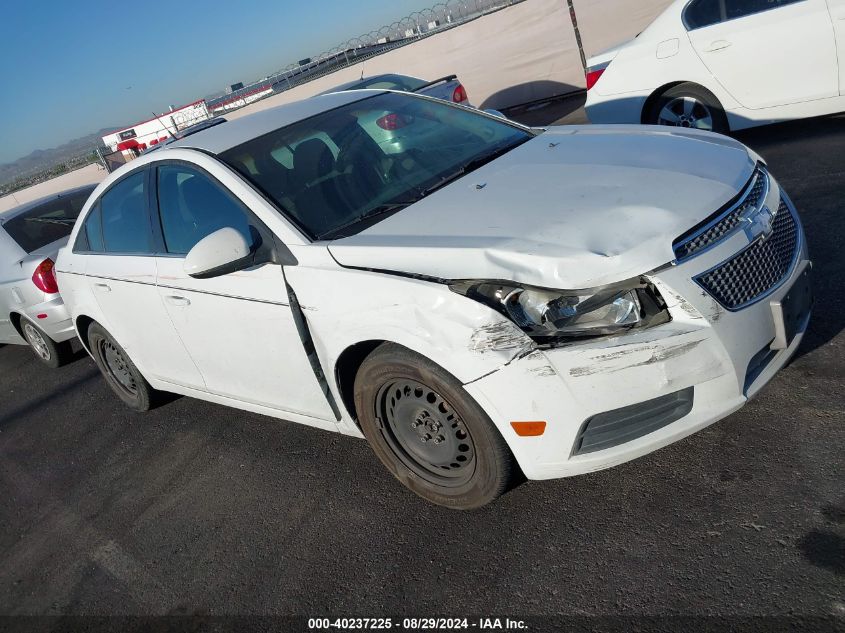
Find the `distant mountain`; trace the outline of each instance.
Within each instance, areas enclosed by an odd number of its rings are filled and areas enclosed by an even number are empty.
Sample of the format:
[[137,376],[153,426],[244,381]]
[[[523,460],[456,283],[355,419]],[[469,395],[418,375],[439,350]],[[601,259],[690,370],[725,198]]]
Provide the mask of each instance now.
[[55,148],[35,150],[28,155],[13,162],[0,165],[0,186],[7,184],[18,178],[34,174],[91,152],[98,146],[102,144],[102,136],[107,133],[116,129],[120,129],[120,126],[113,126],[99,130],[99,131],[70,141]]

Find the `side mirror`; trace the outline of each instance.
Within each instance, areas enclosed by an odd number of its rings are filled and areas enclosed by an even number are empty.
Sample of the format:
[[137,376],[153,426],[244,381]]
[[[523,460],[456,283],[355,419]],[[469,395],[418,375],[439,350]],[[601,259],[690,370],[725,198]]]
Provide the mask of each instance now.
[[504,119],[508,118],[501,112],[497,110],[493,109],[484,109],[483,112],[496,117]]
[[192,277],[202,279],[220,276],[252,266],[255,262],[254,254],[246,240],[240,232],[230,227],[224,227],[208,235],[197,243],[187,254],[184,264],[184,271]]

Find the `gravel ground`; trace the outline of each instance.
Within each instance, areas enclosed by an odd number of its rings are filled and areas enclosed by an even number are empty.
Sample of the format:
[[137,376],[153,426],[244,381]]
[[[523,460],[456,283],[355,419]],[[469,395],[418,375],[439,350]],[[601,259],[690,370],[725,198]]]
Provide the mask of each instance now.
[[[61,370],[47,371],[23,347],[0,346],[0,615],[150,615],[461,616],[721,616],[751,627],[835,628],[845,626],[845,489],[843,485],[845,308],[842,293],[845,274],[845,118],[830,118],[757,129],[738,136],[764,156],[803,214],[815,268],[816,311],[800,353],[746,408],[686,440],[614,469],[565,480],[527,483],[483,510],[460,514],[427,504],[393,482],[363,442],[183,397],[147,414],[132,414],[113,397],[86,354]],[[579,115],[554,104],[531,114],[550,121]],[[53,627],[54,620],[12,620],[7,625]],[[532,620],[533,629],[562,627],[564,620]],[[649,620],[605,620],[632,629]],[[693,621],[658,620],[670,630]],[[801,616],[828,620],[789,620]]]

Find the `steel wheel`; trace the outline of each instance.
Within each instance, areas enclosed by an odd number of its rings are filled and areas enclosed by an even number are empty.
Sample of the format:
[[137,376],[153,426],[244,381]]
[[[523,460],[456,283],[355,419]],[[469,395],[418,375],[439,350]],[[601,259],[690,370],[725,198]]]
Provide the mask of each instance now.
[[475,445],[464,422],[445,398],[435,390],[414,380],[402,379],[387,383],[381,387],[376,398],[377,414],[381,421],[381,433],[396,455],[408,468],[424,480],[447,487],[462,485],[472,478],[475,468]]
[[714,130],[714,120],[713,113],[707,105],[691,96],[683,96],[669,100],[662,108],[659,113],[657,123],[661,125],[693,128],[710,131]]
[[100,353],[105,362],[105,367],[113,381],[131,396],[136,396],[138,393],[138,386],[121,351],[109,339],[101,339],[99,342]]
[[41,332],[28,322],[23,322],[23,330],[25,338],[37,355],[43,360],[48,362],[51,360],[52,356],[50,349]]
[[428,358],[394,343],[382,343],[368,354],[356,372],[354,383],[354,406],[362,432],[380,461],[407,488],[426,499],[451,509],[470,509],[482,506],[497,498],[519,479],[518,467],[508,445],[494,423],[457,378]]
[[115,339],[98,323],[94,322],[89,327],[87,333],[88,347],[99,369],[103,375],[109,387],[128,407],[136,411],[147,411],[154,405],[154,401],[158,400],[158,392],[150,386],[127,353]]

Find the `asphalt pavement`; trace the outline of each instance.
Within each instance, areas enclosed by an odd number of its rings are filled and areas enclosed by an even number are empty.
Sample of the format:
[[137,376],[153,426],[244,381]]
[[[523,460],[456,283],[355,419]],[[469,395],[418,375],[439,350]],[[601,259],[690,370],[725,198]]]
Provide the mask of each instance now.
[[[461,513],[430,505],[392,480],[363,441],[182,397],[144,415],[123,408],[84,353],[61,370],[46,370],[25,347],[0,346],[0,615],[226,615],[538,617],[572,615],[586,628],[597,622],[585,616],[616,616],[604,621],[636,629],[641,616],[718,616],[757,627],[800,625],[812,629],[845,627],[845,487],[843,483],[845,326],[845,117],[770,126],[737,135],[768,160],[772,172],[792,196],[802,214],[814,263],[816,310],[798,356],[745,408],[684,441],[613,469],[569,479],[526,483],[485,509]],[[561,118],[560,103],[531,111],[548,122]],[[532,626],[556,628],[571,620],[550,618]],[[659,620],[673,631],[675,620]]]

